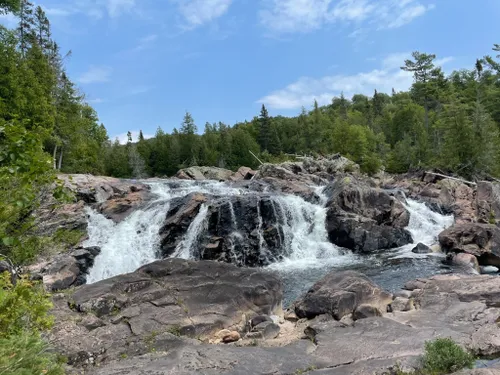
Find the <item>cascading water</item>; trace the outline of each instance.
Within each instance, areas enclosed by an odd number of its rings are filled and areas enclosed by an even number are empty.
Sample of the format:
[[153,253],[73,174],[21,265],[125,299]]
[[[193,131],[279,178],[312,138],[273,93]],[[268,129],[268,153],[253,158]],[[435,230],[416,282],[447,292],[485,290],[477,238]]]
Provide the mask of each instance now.
[[[132,214],[120,223],[115,223],[93,210],[88,209],[89,222],[88,227],[89,237],[84,246],[101,246],[101,251],[87,279],[91,283],[123,273],[131,272],[157,258],[160,246],[160,230],[173,199],[184,197],[192,193],[199,193],[214,197],[227,212],[227,243],[228,261],[245,265],[247,255],[241,252],[242,247],[248,245],[244,230],[246,225],[235,211],[236,204],[256,203],[255,233],[260,258],[265,258],[267,267],[282,274],[285,286],[285,303],[311,285],[331,269],[358,269],[366,273],[382,285],[390,289],[389,280],[400,278],[390,273],[397,269],[393,261],[404,262],[423,256],[411,253],[412,244],[371,257],[355,255],[330,243],[325,228],[326,210],[325,206],[326,199],[319,188],[315,191],[321,196],[320,204],[309,203],[297,196],[263,193],[218,182],[164,181],[159,180],[148,182],[156,199]],[[422,242],[427,245],[434,244],[440,231],[453,223],[453,218],[440,215],[431,211],[425,204],[407,199],[406,206],[411,216],[408,228],[412,235],[415,243]],[[199,253],[199,243],[206,235],[208,221],[209,203],[201,206],[172,256],[187,259],[196,257]],[[281,250],[278,256],[269,248],[265,238],[265,232],[269,227],[260,206],[265,203],[276,221],[273,225],[278,228],[276,238]],[[416,273],[415,278],[424,275],[426,271],[416,267],[428,267],[423,259],[419,265],[403,269],[403,273],[408,277]],[[434,274],[436,266],[434,262],[429,268]]]

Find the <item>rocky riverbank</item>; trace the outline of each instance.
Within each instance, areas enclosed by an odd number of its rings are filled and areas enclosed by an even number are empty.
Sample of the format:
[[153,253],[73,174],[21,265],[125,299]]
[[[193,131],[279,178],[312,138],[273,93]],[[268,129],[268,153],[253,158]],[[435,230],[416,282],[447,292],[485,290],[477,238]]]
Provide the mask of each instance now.
[[[257,172],[244,167],[235,173],[217,168],[193,167],[180,171],[174,180],[125,181],[111,178],[76,175],[59,177],[76,198],[74,202],[58,206],[48,199],[37,215],[42,236],[60,229],[94,231],[105,224],[109,231],[125,230],[127,250],[115,248],[109,256],[110,244],[89,244],[90,235],[81,243],[63,253],[46,257],[30,268],[33,277],[41,279],[54,296],[56,324],[48,340],[68,359],[70,373],[107,374],[301,374],[384,374],[397,364],[409,368],[415,366],[427,340],[448,336],[478,356],[500,356],[500,335],[496,321],[500,320],[500,282],[497,276],[477,275],[481,272],[498,272],[500,265],[500,233],[496,223],[500,213],[500,185],[487,181],[471,184],[427,173],[399,176],[363,177],[356,165],[341,156],[262,166]],[[312,252],[321,259],[349,256],[374,260],[381,254],[403,248],[413,250],[417,259],[439,253],[449,274],[411,281],[392,294],[358,272],[332,270],[296,300],[283,312],[283,287],[280,275],[267,266],[295,259],[297,252]],[[456,223],[425,243],[417,245],[407,198],[423,203],[439,214],[453,215]],[[134,256],[144,242],[134,240],[153,229],[153,240],[146,243],[154,253],[147,263],[134,259],[135,266],[112,278],[92,276],[93,284],[85,285],[90,270],[107,256],[110,263]],[[90,215],[99,215],[99,221],[89,224]]]

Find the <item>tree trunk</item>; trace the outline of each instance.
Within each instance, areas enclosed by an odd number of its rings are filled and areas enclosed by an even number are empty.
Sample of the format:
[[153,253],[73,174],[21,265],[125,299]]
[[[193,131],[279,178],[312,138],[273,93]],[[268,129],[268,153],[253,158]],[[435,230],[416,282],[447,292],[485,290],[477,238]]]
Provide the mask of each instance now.
[[55,171],[57,168],[57,143],[54,148],[53,155],[53,167]]
[[63,157],[63,149],[61,146],[61,150],[59,160],[58,169],[61,170],[62,163]]

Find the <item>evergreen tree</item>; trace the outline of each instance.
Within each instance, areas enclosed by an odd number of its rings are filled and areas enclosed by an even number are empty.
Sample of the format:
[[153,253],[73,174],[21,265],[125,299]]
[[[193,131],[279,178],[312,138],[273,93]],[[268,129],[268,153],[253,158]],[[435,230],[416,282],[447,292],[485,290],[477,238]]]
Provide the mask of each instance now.
[[259,119],[259,144],[262,150],[269,151],[269,149],[271,138],[271,119],[266,108],[264,103],[261,108]]

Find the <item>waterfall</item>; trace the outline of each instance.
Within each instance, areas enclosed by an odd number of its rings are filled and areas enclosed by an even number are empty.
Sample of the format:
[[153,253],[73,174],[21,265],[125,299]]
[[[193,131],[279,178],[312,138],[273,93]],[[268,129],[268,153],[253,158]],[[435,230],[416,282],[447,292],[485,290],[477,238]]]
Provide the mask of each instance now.
[[[135,271],[138,267],[156,260],[160,244],[159,232],[164,222],[172,200],[195,192],[207,195],[221,201],[229,221],[226,239],[228,259],[234,262],[244,262],[247,255],[239,250],[244,246],[249,246],[243,226],[242,218],[237,216],[233,202],[246,198],[257,200],[254,236],[258,237],[259,256],[268,260],[269,268],[276,270],[293,270],[316,269],[327,267],[342,267],[361,263],[367,259],[356,255],[329,242],[325,226],[326,214],[325,202],[326,198],[322,196],[320,187],[315,190],[321,198],[320,204],[310,203],[298,196],[256,192],[251,190],[225,183],[209,181],[198,182],[188,181],[158,181],[148,182],[156,199],[134,212],[120,223],[115,223],[92,209],[87,208],[89,237],[84,246],[101,246],[101,253],[97,258],[87,280],[91,283],[120,274]],[[433,212],[424,204],[408,199],[405,205],[410,213],[410,222],[407,229],[411,232],[415,243],[422,242],[428,245],[435,244],[438,233],[453,223],[453,218]],[[177,247],[173,256],[185,259],[194,258],[197,246],[207,231],[209,207],[209,202],[202,205]],[[265,201],[266,211],[276,218],[276,222],[271,223],[277,230],[275,237],[280,249],[278,258],[266,245],[265,230],[269,225],[260,206]],[[423,255],[410,253],[413,245],[408,245],[396,251],[395,257],[422,257]],[[234,197],[231,199],[225,201],[226,197]]]

